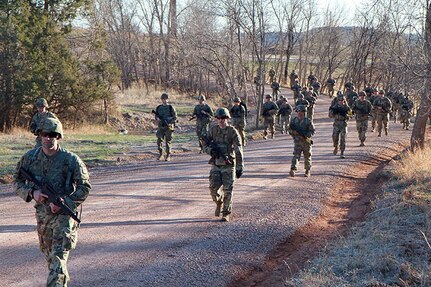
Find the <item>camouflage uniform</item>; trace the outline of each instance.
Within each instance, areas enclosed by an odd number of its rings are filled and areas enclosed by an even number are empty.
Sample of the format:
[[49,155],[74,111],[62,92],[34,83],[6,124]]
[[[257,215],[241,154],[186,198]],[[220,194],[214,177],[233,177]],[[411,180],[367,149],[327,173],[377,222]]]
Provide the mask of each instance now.
[[373,107],[370,114],[371,115],[372,125],[372,130],[370,131],[374,132],[375,130],[375,128],[377,116],[376,110],[378,110],[374,107],[374,103],[375,101],[378,97],[379,96],[375,93],[378,91],[374,89],[372,94],[371,95],[368,99],[373,106]]
[[[294,140],[294,148],[293,157],[291,163],[291,168],[290,175],[294,176],[298,164],[302,153],[303,153],[304,157],[304,166],[306,171],[305,176],[309,176],[312,165],[311,157],[312,155],[312,145],[311,136],[314,134],[315,130],[313,123],[309,119],[305,117],[301,120],[297,117],[293,117],[290,122],[289,127],[289,132],[292,136]],[[305,107],[301,106],[298,106],[299,111],[305,112]]]
[[353,104],[358,97],[358,95],[356,91],[355,93],[355,88],[353,85],[352,87],[347,89],[345,96],[347,99],[348,104],[350,107],[354,105]]
[[302,87],[301,86],[298,81],[295,81],[294,85],[290,88],[293,90],[294,94],[294,100],[295,102],[298,98],[301,92]]
[[275,100],[276,101],[278,100],[278,96],[280,91],[280,87],[279,83],[274,81],[275,82],[272,82],[271,86],[272,92],[272,96]]
[[241,105],[235,105],[231,108],[230,112],[232,117],[232,124],[237,130],[241,138],[242,146],[246,146],[245,126],[246,128],[246,111],[243,105],[239,104]]
[[[213,115],[213,111],[209,105],[205,103],[203,103],[195,106],[193,113],[193,117],[196,117],[196,133],[199,139],[204,135],[206,135],[209,128],[210,122]],[[202,152],[202,146],[200,142],[199,140],[199,144]]]
[[[20,175],[19,169],[23,168],[35,178],[40,181],[46,181],[57,191],[64,196],[64,203],[74,211],[78,208],[87,197],[91,189],[88,172],[85,165],[80,158],[76,155],[63,148],[59,147],[56,154],[48,157],[43,151],[41,146],[27,152],[18,163],[14,176],[16,192],[18,196],[27,202],[31,201],[33,197],[33,192],[36,188],[33,184],[26,181]],[[77,239],[78,224],[70,217],[62,212],[52,213],[48,203],[42,203],[36,202],[34,206],[36,210],[37,231],[39,239],[40,249],[45,256],[50,271],[47,281],[47,286],[67,286],[69,280],[69,276],[67,268],[67,262],[70,251],[76,247]]]
[[379,94],[383,95],[376,98],[373,104],[374,109],[375,107],[376,115],[377,126],[378,132],[378,136],[381,136],[382,129],[384,128],[385,135],[388,135],[389,114],[391,110],[392,106],[392,102],[388,98],[384,96],[384,91],[383,94],[380,91]]
[[307,110],[310,103],[304,98],[304,94],[301,93],[298,97],[297,101],[295,103],[295,108],[299,106],[300,105],[304,106]]
[[270,71],[269,69],[269,73],[270,81],[268,82],[272,82],[271,83],[275,81],[276,72],[275,71],[273,67],[271,67]]
[[167,143],[166,144],[166,155],[165,160],[170,160],[171,148],[172,136],[174,129],[177,116],[175,108],[169,104],[162,104],[156,107],[155,114],[158,119],[159,119],[157,132],[156,132],[158,152],[159,152],[159,159],[163,158],[162,157],[163,151],[163,142]]
[[403,125],[403,129],[404,129],[408,130],[410,125],[410,117],[412,116],[412,112],[414,105],[412,101],[407,96],[400,100],[400,121]]
[[[223,218],[226,218],[232,211],[232,205],[233,187],[236,175],[237,179],[241,174],[244,169],[243,160],[243,151],[239,134],[235,128],[228,125],[223,129],[216,125],[211,127],[208,133],[208,138],[209,142],[214,142],[222,155],[218,157],[212,156],[210,162],[212,165],[210,172],[209,180],[210,182],[209,187],[212,200],[217,204],[218,212],[216,208],[216,216],[219,216],[220,208],[222,207]],[[215,154],[214,153],[213,147],[208,143],[203,143],[205,152],[211,155]],[[223,185],[223,189],[221,192],[220,189]],[[216,116],[217,118],[218,110],[216,112]],[[228,158],[228,162],[224,160]]]
[[279,114],[281,121],[281,132],[282,134],[286,133],[289,128],[290,120],[292,112],[292,108],[290,104],[287,103],[287,99],[284,98],[279,110],[278,114]]
[[278,107],[275,102],[270,101],[263,103],[262,111],[262,115],[264,118],[264,138],[266,139],[268,135],[268,129],[271,134],[271,137],[274,138],[275,128],[275,122],[276,116],[278,112]]
[[336,81],[335,79],[331,78],[329,78],[326,82],[326,83],[328,90],[328,95],[331,99],[333,96],[335,91],[334,89]]
[[330,107],[330,116],[334,118],[332,140],[333,138],[334,154],[337,154],[339,148],[341,152],[340,157],[344,159],[344,153],[346,145],[347,126],[347,122],[349,119],[349,115],[352,111],[346,102],[343,96],[337,96],[337,100],[343,99],[343,102],[338,102]]
[[289,76],[290,82],[290,86],[293,87],[295,83],[295,80],[298,79],[298,75],[296,74],[294,70],[293,69]]
[[355,114],[356,122],[356,127],[358,132],[358,136],[361,143],[360,145],[363,146],[366,139],[366,134],[368,127],[368,123],[369,115],[372,109],[372,105],[371,102],[365,99],[361,100],[359,97],[352,105],[352,109]]
[[[32,118],[30,126],[30,131],[36,136],[35,143],[36,141],[35,147],[40,147],[41,145],[41,139],[39,135],[39,130],[40,130],[47,118],[53,118],[58,120],[57,116],[53,113],[46,110],[46,111],[42,112],[42,113],[38,111]],[[48,108],[49,107],[47,102],[44,98],[40,98],[36,100],[35,105],[37,107],[44,107]]]
[[306,103],[299,103],[305,105],[307,108],[307,118],[311,121],[313,121],[314,113],[314,107],[317,100],[317,94],[313,91],[315,90],[311,89],[306,94],[304,98],[309,104],[308,103],[308,107]]

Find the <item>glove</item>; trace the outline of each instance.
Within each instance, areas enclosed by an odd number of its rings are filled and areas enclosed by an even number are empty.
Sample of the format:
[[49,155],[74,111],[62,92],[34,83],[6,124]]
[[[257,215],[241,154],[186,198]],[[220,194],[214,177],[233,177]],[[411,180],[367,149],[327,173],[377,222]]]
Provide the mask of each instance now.
[[243,174],[243,170],[236,170],[236,178],[240,178],[242,175]]

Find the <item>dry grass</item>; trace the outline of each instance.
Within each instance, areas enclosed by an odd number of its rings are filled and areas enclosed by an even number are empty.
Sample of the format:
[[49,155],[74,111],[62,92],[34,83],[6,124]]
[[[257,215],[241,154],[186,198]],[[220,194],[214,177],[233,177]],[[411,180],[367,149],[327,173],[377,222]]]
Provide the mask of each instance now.
[[341,238],[336,242],[331,243],[320,255],[311,262],[308,267],[292,279],[285,282],[285,286],[361,286],[431,286],[431,248],[428,241],[431,240],[431,170],[429,160],[431,153],[431,148],[428,148],[415,154],[410,153],[402,156],[401,160],[393,165],[393,178],[385,187],[383,196],[374,202],[374,208],[365,221],[352,228],[348,236]]

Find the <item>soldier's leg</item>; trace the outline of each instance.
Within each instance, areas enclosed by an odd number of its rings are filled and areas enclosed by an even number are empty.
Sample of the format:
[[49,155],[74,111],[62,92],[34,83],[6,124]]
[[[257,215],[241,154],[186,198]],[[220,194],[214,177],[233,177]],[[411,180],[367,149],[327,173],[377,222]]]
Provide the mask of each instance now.
[[270,122],[269,127],[272,139],[273,137],[274,139],[275,127],[275,117],[272,117]]
[[234,183],[235,167],[232,165],[228,166],[223,166],[222,169],[222,178],[224,195],[223,206],[223,215],[228,215],[232,212],[233,196],[233,187]]
[[281,122],[281,132],[283,135],[286,131],[286,117],[284,116],[280,116],[281,120],[280,118]]
[[196,134],[198,138],[199,148],[200,146],[200,152],[202,152],[203,146],[202,148],[202,144],[200,140],[202,136],[203,132],[202,132],[205,127],[204,125],[198,124],[197,123],[196,130]]
[[360,120],[356,120],[356,128],[358,133],[358,137],[361,142],[361,134],[362,130],[361,126],[361,122]]
[[241,138],[243,147],[246,146],[246,138],[245,131],[243,126],[242,125],[239,129],[239,133]]
[[52,243],[52,247],[50,255],[51,259],[50,266],[50,273],[47,282],[47,286],[66,286],[69,280],[69,276],[67,268],[67,261],[69,256],[70,250],[72,250],[76,247],[77,239],[77,230],[78,228],[76,222],[67,215],[59,215],[55,216],[55,220],[51,222],[51,227],[53,231]]
[[370,132],[374,132],[375,131],[376,119],[376,113],[372,111],[371,113],[372,127],[372,131]]
[[300,160],[302,149],[300,143],[294,143],[294,147],[293,156],[291,162],[291,171],[290,175],[293,176],[294,176],[294,171],[298,170],[297,169],[297,166]]
[[219,190],[223,183],[222,180],[222,175],[221,170],[218,166],[213,165],[210,171],[209,182],[210,196],[211,194],[212,199],[215,203],[219,202],[223,202],[223,191]]
[[157,133],[156,131],[157,142],[157,146],[159,154],[159,158],[157,159],[161,160],[163,153],[163,147],[164,137],[164,133],[162,129],[163,128],[158,128]]
[[346,145],[347,127],[347,123],[343,123],[345,124],[341,126],[340,135],[340,147],[341,155],[343,155],[345,150]]
[[269,122],[267,118],[265,116],[264,121],[264,130],[263,135],[264,133],[264,139],[267,139],[268,134]]
[[173,131],[171,129],[167,128],[165,133],[166,145],[166,156],[165,160],[168,161],[170,160],[171,149],[172,139]]
[[366,139],[366,133],[368,129],[368,120],[365,120],[361,122],[361,131],[360,140],[362,144],[363,146]]
[[379,114],[377,116],[377,126],[378,136],[381,136],[381,134],[383,126],[383,115]]
[[45,207],[40,205],[37,205],[36,210],[35,216],[36,216],[37,227],[37,231],[39,242],[39,247],[41,252],[43,253],[48,264],[48,269],[50,265],[50,255],[52,244],[52,229],[48,227],[49,223],[50,217],[47,216],[45,209]]
[[333,129],[332,137],[334,149],[333,153],[335,154],[333,155],[337,154],[338,150],[339,140],[340,131],[338,127],[334,124]]

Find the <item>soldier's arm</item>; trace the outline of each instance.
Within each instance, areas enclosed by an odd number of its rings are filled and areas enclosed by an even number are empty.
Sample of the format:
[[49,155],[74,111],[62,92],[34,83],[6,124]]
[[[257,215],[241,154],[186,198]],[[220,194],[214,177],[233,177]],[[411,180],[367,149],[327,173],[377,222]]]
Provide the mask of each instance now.
[[244,170],[243,153],[243,149],[241,139],[239,134],[237,130],[235,128],[234,130],[233,139],[233,143],[235,150],[236,166],[236,170],[240,170],[242,171]]
[[72,209],[74,209],[80,205],[88,196],[91,189],[91,185],[90,183],[88,170],[82,160],[78,157],[74,155],[75,167],[73,173],[72,178],[75,188],[74,192],[65,198],[65,203]]
[[33,190],[35,190],[34,186],[31,184],[26,183],[26,181],[19,176],[19,171],[21,167],[25,165],[26,159],[25,155],[24,155],[17,164],[13,177],[14,179],[14,188],[17,195],[25,201],[29,203],[32,199],[32,194]]

